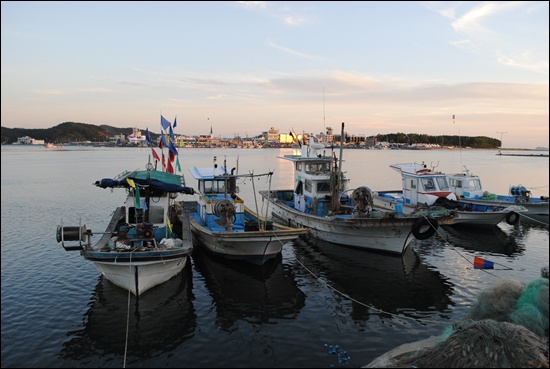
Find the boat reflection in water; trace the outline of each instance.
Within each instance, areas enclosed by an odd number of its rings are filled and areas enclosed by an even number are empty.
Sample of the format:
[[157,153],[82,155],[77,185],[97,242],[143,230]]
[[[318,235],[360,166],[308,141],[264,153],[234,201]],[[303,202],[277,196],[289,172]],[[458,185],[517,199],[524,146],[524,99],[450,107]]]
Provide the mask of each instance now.
[[[483,228],[454,226],[452,227],[443,226],[438,230],[438,234],[452,246],[457,246],[467,251],[483,252],[489,254],[496,254],[510,256],[521,254],[525,251],[525,246],[517,242],[517,238],[502,230],[499,226],[495,226]],[[518,224],[513,228],[519,228]]]
[[199,247],[195,247],[193,257],[194,265],[199,273],[204,277],[205,285],[215,303],[217,316],[216,324],[224,331],[232,331],[237,321],[244,320],[252,324],[268,323],[274,319],[294,319],[299,315],[300,311],[305,305],[305,295],[298,287],[292,275],[282,264],[282,255],[278,255],[275,259],[268,261],[262,265],[258,265],[225,259],[208,254]]
[[[126,361],[134,366],[142,366],[138,363],[173,351],[180,345],[195,335],[196,323],[196,316],[193,305],[192,282],[191,268],[185,268],[182,273],[162,284],[157,286],[138,298],[132,295],[128,303],[129,293],[101,276],[91,299],[91,306],[84,316],[84,329],[68,332],[69,340],[65,342],[59,356],[65,360],[77,360],[77,367],[83,363],[91,367],[111,366],[120,360],[122,365],[123,355],[127,357]],[[126,335],[128,340],[126,349]]]
[[306,239],[302,238],[295,242],[296,260],[311,272],[320,277],[326,279],[331,288],[352,298],[352,306],[351,317],[356,320],[368,320],[371,314],[380,314],[386,312],[394,314],[401,313],[413,317],[423,315],[427,312],[438,312],[449,311],[453,286],[447,279],[436,270],[425,265],[411,247],[406,248],[402,256],[389,255],[343,247],[327,242],[310,238]]

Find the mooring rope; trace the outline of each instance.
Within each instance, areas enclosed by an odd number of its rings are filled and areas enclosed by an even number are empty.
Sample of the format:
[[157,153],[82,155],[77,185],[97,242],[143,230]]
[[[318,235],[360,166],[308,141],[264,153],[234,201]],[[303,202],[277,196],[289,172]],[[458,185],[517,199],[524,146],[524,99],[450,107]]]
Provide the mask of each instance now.
[[531,221],[539,223],[544,226],[547,227],[549,226],[549,224],[542,221],[540,221],[536,219],[523,214],[524,213],[518,213],[521,217],[525,217],[525,218],[530,220]]
[[[131,295],[131,291],[132,290],[128,289],[128,295],[127,314],[126,331],[125,342],[125,346],[123,362],[123,368],[127,367],[126,366],[127,351],[128,345],[129,328],[130,310]],[[132,255],[134,251],[134,250],[130,252],[129,273],[130,278],[131,278],[132,264],[131,265],[132,259]],[[136,295],[138,291],[136,289]]]
[[[473,262],[468,259],[461,253],[450,243],[448,241],[440,232],[439,228],[434,229],[436,232],[440,237],[443,241],[446,246],[448,246],[460,256],[470,264],[475,267],[475,266],[474,262]],[[498,265],[505,267],[507,269],[498,269],[501,270],[514,270],[514,269],[505,265],[494,262],[492,263]],[[498,278],[503,278],[501,277],[493,274],[482,268],[475,268],[481,270],[486,273]],[[434,226],[429,222],[427,223],[429,223],[432,228]],[[426,219],[427,219],[427,215],[423,215]]]

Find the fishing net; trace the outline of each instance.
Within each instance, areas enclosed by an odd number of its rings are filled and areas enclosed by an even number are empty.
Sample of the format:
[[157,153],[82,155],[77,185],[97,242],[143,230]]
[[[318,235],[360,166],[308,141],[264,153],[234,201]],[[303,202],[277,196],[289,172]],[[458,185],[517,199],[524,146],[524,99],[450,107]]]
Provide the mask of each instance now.
[[545,278],[541,278],[524,285],[511,281],[505,281],[481,293],[477,303],[473,306],[465,318],[447,328],[441,336],[437,344],[395,357],[391,367],[456,368],[460,367],[533,368],[549,368],[548,352],[549,300],[549,281]]
[[548,368],[548,349],[547,340],[535,334],[524,327],[516,324],[505,322],[499,322],[489,319],[477,321],[463,321],[454,325],[452,334],[447,338],[434,346],[416,352],[413,356],[407,355],[390,365],[394,367],[451,368]]

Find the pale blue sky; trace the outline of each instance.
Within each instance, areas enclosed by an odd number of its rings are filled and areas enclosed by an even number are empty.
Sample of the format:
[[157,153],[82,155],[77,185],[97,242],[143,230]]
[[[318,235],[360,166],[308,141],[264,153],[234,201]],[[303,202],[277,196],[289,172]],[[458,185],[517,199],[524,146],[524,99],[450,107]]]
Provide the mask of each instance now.
[[339,133],[342,121],[348,133],[370,135],[396,132],[441,135],[488,136],[503,140],[503,147],[549,147],[549,2],[228,2],[48,2],[1,1],[1,125],[7,128],[49,128],[66,121],[140,128],[160,132],[160,114],[172,121],[177,116],[176,134],[208,134],[212,125],[215,137],[254,136],[273,127],[282,131],[321,133],[326,125]]

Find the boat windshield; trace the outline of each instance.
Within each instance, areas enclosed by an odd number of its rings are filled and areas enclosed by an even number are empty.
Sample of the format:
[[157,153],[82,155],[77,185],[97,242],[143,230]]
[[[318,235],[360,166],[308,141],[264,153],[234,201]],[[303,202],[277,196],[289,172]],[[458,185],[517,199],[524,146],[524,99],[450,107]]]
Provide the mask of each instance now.
[[469,178],[468,183],[469,190],[473,191],[476,190],[481,190],[482,188],[481,184],[480,179],[470,179]]
[[447,179],[444,177],[438,177],[437,179],[437,183],[440,190],[443,191],[448,191],[449,189],[449,185]]

